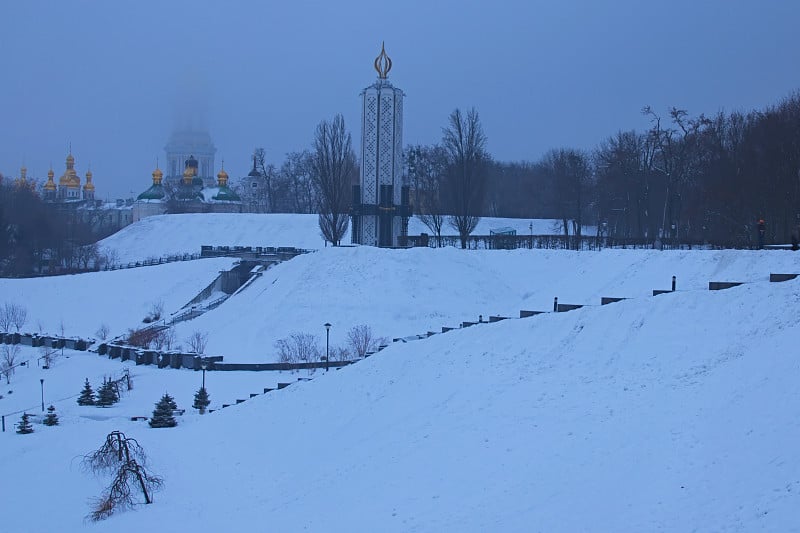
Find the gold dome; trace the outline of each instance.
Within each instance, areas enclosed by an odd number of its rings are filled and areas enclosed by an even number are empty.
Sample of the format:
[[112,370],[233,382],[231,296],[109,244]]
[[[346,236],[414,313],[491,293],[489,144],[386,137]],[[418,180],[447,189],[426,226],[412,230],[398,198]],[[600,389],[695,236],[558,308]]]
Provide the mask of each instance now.
[[194,176],[194,168],[190,167],[187,166],[184,171],[183,176],[183,181],[185,185],[191,185],[192,181],[192,179]]
[[64,186],[68,188],[80,188],[80,179],[74,169],[74,165],[75,159],[71,153],[66,157],[66,169],[64,174],[60,177],[59,184],[60,186]]
[[86,176],[86,184],[84,185],[83,189],[87,191],[94,191],[95,187],[92,182],[92,178],[93,176],[91,171],[87,169]]
[[152,173],[153,181],[153,185],[160,185],[162,181],[163,177],[163,172],[157,167]]
[[44,186],[43,185],[43,190],[48,191],[56,191],[57,188],[53,178],[54,178],[54,172],[51,168],[48,172],[47,177],[48,175],[48,179]]
[[20,178],[22,181],[26,181],[27,173],[27,168],[23,165],[20,169]]
[[227,186],[227,184],[229,177],[226,171],[225,171],[223,167],[218,174],[217,174],[219,186],[221,187],[223,186]]

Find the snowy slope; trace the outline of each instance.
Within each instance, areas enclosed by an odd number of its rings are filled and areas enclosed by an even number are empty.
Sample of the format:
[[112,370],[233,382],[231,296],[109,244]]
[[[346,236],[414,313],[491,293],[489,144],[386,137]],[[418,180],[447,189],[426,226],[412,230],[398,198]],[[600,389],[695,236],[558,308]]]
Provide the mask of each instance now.
[[[81,472],[76,458],[97,446],[110,429],[124,429],[149,451],[153,469],[167,479],[154,504],[116,516],[92,529],[120,533],[148,530],[217,531],[791,531],[799,528],[800,459],[795,450],[800,434],[800,395],[796,345],[800,329],[800,281],[772,284],[762,280],[721,292],[698,290],[474,327],[390,347],[370,359],[204,417],[195,415],[173,430],[151,430],[131,422],[79,420],[58,428],[40,428],[32,435],[0,434],[0,471],[4,481],[3,532],[82,531],[86,502],[105,485]],[[685,265],[687,282],[708,277],[708,272],[692,273],[690,265],[708,270],[729,262],[718,275],[766,266],[768,259],[733,251],[734,256],[695,262],[679,255],[667,271]],[[605,273],[599,284],[609,284],[632,264],[620,258],[614,273]],[[125,401],[151,405],[155,398],[139,399],[135,390]],[[63,378],[73,382],[83,376],[69,374],[65,363]],[[630,296],[645,289],[633,283]],[[565,271],[568,262],[552,264]]]
[[394,250],[359,247],[323,250],[297,258],[268,270],[263,276],[215,310],[177,327],[178,338],[186,338],[194,331],[211,331],[207,351],[233,362],[265,362],[275,360],[274,342],[295,332],[315,334],[324,350],[326,321],[332,324],[330,338],[332,346],[345,344],[347,331],[359,324],[369,325],[378,336],[393,338],[441,331],[442,326],[456,327],[463,321],[487,320],[490,315],[517,317],[521,309],[545,311],[552,310],[554,296],[562,303],[599,305],[602,296],[637,298],[650,298],[654,289],[669,289],[672,275],[677,276],[678,291],[707,290],[709,281],[765,281],[771,272],[796,272],[797,255],[784,251],[690,251],[604,250],[600,252],[577,252],[550,250],[464,251],[455,248]]
[[[319,231],[317,215],[287,214],[179,214],[149,217],[131,225],[100,242],[100,248],[104,251],[115,251],[120,263],[125,263],[177,254],[198,253],[202,245],[239,246],[286,246],[309,249],[324,248],[324,242]],[[528,235],[531,223],[536,234],[560,233],[559,221],[497,218],[482,218],[474,234],[488,235],[491,230],[503,227],[513,227],[519,234]],[[431,232],[415,217],[409,221],[409,234],[414,235]],[[457,234],[447,223],[443,229],[445,235]],[[350,244],[349,232],[343,242]]]
[[165,317],[181,308],[217,277],[219,271],[228,269],[235,263],[232,258],[198,260],[122,270],[51,277],[20,279],[0,279],[0,303],[13,302],[25,306],[28,312],[28,319],[23,331],[60,335],[63,323],[63,333],[68,336],[93,337],[102,323],[109,326],[112,337],[143,325],[142,321],[155,303],[163,303]]

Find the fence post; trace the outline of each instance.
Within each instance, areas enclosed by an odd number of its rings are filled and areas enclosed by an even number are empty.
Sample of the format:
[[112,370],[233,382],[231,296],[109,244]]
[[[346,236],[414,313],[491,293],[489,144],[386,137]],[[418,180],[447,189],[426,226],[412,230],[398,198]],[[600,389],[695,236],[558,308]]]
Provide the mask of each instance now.
[[5,432],[5,415],[2,415],[2,432]]
[[554,297],[554,299],[553,312],[557,312],[558,306],[558,297]]
[[671,290],[674,292],[676,289],[676,277],[677,276],[673,275],[672,278]]

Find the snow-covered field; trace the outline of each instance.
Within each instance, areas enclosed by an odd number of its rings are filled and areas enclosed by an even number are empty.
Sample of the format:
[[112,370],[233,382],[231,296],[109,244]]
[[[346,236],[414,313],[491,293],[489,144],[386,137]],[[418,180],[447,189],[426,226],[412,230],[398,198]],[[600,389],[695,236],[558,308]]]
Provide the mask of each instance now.
[[[179,338],[196,329],[210,332],[209,353],[222,353],[227,360],[266,360],[270,343],[294,330],[324,335],[323,323],[332,322],[331,343],[340,345],[349,326],[365,322],[381,335],[399,337],[493,314],[517,316],[519,309],[550,311],[554,295],[563,303],[591,304],[575,311],[479,325],[389,347],[370,358],[337,371],[313,373],[313,378],[204,416],[189,409],[202,373],[141,367],[75,351],[48,369],[22,368],[0,390],[0,414],[41,410],[39,378],[44,378],[45,404],[55,403],[63,424],[52,429],[35,423],[35,434],[22,436],[10,431],[20,415],[7,416],[7,433],[0,433],[0,532],[97,531],[122,533],[146,530],[217,531],[799,531],[800,477],[800,397],[798,360],[800,331],[800,280],[770,284],[769,272],[800,272],[800,255],[786,251],[544,251],[380,250],[364,248],[322,249],[277,266],[215,310],[180,327]],[[154,471],[166,478],[154,504],[117,515],[93,527],[84,522],[88,503],[108,482],[80,471],[79,458],[97,447],[111,430],[123,430],[146,448]],[[205,377],[214,407],[310,374],[208,372]],[[75,397],[87,376],[94,384],[127,368],[134,374],[134,389],[111,409],[76,406]],[[71,313],[95,329],[110,300],[119,305],[124,296],[103,296],[104,291],[124,287],[121,270],[94,280],[81,297],[72,297]],[[200,291],[216,271],[196,271],[201,261],[132,270],[157,273],[151,290],[162,295],[187,278],[195,278]],[[163,391],[172,394],[186,411],[177,428],[156,430],[129,417],[149,414]],[[48,308],[47,291],[31,290],[23,299],[33,321]],[[1,280],[0,301],[15,299],[30,280]],[[745,285],[722,291],[707,291],[708,281],[744,281]],[[133,288],[139,307],[153,299],[141,283]],[[652,289],[668,289],[672,274],[679,280],[676,293],[652,297]],[[140,309],[119,320],[120,329],[142,318]],[[622,302],[600,307],[600,296],[628,297]],[[70,285],[74,276],[48,279]]]
[[[176,254],[199,253],[202,245],[223,246],[289,246],[308,249],[324,248],[325,243],[319,231],[317,215],[279,214],[181,214],[148,217],[103,240],[100,244],[101,251],[114,251],[121,264]],[[559,234],[561,226],[559,221],[538,219],[481,218],[474,235],[488,235],[491,230],[506,227],[516,229],[518,234],[527,235],[533,229],[534,234]],[[416,216],[409,221],[409,235],[431,232]],[[454,235],[458,233],[446,224],[442,233],[446,235]],[[349,233],[342,242],[349,245],[351,239]]]

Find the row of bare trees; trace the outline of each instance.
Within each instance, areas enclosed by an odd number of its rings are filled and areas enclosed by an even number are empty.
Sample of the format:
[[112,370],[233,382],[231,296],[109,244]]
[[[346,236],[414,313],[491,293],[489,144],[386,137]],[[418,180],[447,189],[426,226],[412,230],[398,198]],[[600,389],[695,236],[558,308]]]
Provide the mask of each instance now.
[[[450,228],[459,234],[463,246],[481,216],[559,219],[565,234],[581,237],[587,224],[595,225],[599,234],[618,239],[706,242],[723,246],[747,246],[755,244],[755,222],[762,218],[766,221],[767,242],[788,242],[800,221],[800,94],[795,94],[762,111],[721,113],[713,117],[693,116],[681,108],[670,108],[663,114],[647,105],[642,112],[651,121],[647,131],[619,131],[591,151],[565,147],[552,149],[537,161],[494,162],[486,149],[486,140],[477,111],[454,110],[449,116],[439,144],[409,146],[405,152],[406,171],[415,212],[438,240]],[[288,154],[280,169],[266,163],[264,150],[256,150],[254,167],[263,175],[266,185],[261,210],[320,213],[320,229],[325,239],[337,245],[347,229],[351,185],[358,182],[358,169],[349,134],[340,115],[318,124],[312,150]]]

